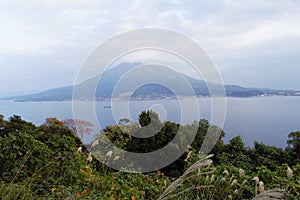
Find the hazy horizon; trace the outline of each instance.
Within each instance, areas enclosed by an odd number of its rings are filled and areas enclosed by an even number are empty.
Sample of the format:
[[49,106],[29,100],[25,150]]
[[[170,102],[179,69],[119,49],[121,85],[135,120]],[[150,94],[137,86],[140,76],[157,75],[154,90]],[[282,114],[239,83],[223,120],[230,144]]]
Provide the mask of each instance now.
[[[35,90],[27,91],[19,91],[21,92],[16,91],[5,94],[6,93],[2,94],[0,92],[0,98],[10,97],[17,96],[28,95],[37,93],[52,89],[54,89],[68,86],[72,86],[75,84],[71,84],[67,85],[64,85],[58,86],[54,88],[55,87],[49,88],[47,88],[39,90],[33,91]],[[270,89],[276,89],[281,90],[279,89],[285,90],[289,90],[289,88],[275,88],[259,87],[254,87],[243,85],[236,85],[238,86],[244,87],[247,88],[253,88]],[[188,76],[192,78],[203,80],[201,77],[193,76],[193,74],[186,73],[183,71],[181,71],[181,73]],[[129,63],[127,62],[120,62],[118,63],[111,68],[114,68],[119,65],[117,64],[125,63]],[[224,83],[224,85],[235,85],[235,84],[228,83]],[[300,89],[291,89],[294,90],[299,91]],[[98,76],[99,75],[95,75],[93,78]],[[135,63],[133,62],[128,62],[131,63]],[[180,70],[176,70],[179,71],[180,73]],[[140,64],[143,65],[143,63]],[[74,80],[76,78],[75,76]]]

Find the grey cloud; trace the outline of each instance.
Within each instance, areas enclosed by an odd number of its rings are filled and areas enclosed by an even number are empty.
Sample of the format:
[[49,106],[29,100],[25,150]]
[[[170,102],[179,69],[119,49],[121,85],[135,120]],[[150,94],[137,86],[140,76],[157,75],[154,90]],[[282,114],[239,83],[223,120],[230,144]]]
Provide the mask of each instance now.
[[[271,2],[254,0],[241,3],[229,0],[205,1],[188,0],[160,1],[117,1],[118,5],[112,1],[93,1],[76,0],[71,2],[66,0],[60,1],[55,0],[18,2],[20,1],[1,1],[0,8],[1,16],[0,23],[4,30],[0,41],[2,45],[0,49],[0,73],[13,83],[19,81],[25,83],[12,85],[11,90],[38,90],[62,84],[72,83],[80,65],[88,55],[93,50],[104,41],[119,33],[137,28],[152,27],[170,29],[185,34],[195,40],[203,46],[217,63],[226,82],[247,85],[259,85],[263,87],[287,87],[294,88],[300,85],[296,80],[292,81],[283,77],[294,76],[300,73],[300,69],[296,67],[298,62],[299,43],[294,42],[299,39],[300,31],[297,25],[300,21],[300,7],[298,2],[292,0],[284,1],[276,0]],[[38,84],[31,79],[24,79],[22,75],[28,73],[28,69],[36,72],[27,75],[45,78]],[[47,73],[55,75],[55,79],[47,79]],[[8,67],[19,69],[16,71],[3,70]],[[57,71],[68,75],[62,77],[58,76]],[[280,76],[280,70],[284,70],[284,76]],[[280,82],[274,80],[279,75]],[[263,81],[255,81],[256,77]]]

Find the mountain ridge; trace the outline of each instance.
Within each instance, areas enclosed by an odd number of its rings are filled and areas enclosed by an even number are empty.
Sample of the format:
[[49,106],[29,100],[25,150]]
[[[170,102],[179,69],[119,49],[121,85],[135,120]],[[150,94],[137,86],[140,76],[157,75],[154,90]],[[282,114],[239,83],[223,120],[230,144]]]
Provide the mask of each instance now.
[[[1,100],[28,101],[65,101],[74,99],[79,100],[89,100],[93,99],[100,100],[108,100],[112,98],[124,98],[124,95],[127,94],[127,98],[147,100],[148,99],[158,99],[175,98],[177,95],[182,96],[187,96],[192,95],[183,84],[178,84],[180,79],[185,80],[191,87],[194,93],[197,97],[224,96],[222,92],[223,86],[215,83],[207,83],[203,80],[193,78],[187,75],[183,74],[174,73],[169,69],[160,68],[155,70],[155,67],[149,67],[151,66],[141,68],[137,67],[143,63],[122,63],[117,66],[104,72],[99,80],[99,76],[86,80],[76,86],[76,89],[82,91],[78,97],[73,97],[73,93],[74,85],[50,89],[37,93],[25,95],[1,98]],[[300,96],[300,92],[292,90],[277,90],[265,88],[250,88],[229,84],[224,86],[224,88],[226,97],[244,97],[267,96],[273,95],[296,96]],[[117,85],[118,81],[123,78],[123,80],[129,79],[118,86],[119,91],[116,95],[112,96],[113,92]],[[91,87],[96,85],[95,96],[89,96],[88,91]],[[144,83],[146,79],[150,83],[144,84],[133,92],[131,90],[135,87],[136,83]],[[172,88],[175,88],[176,94],[167,87],[156,83],[162,81]],[[210,85],[210,92],[207,85]],[[150,82],[153,78],[154,82]]]

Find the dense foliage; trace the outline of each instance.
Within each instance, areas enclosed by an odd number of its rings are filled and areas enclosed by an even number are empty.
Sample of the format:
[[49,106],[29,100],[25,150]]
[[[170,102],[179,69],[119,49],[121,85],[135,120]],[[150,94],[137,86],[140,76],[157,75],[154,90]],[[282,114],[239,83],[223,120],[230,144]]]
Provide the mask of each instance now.
[[[24,120],[19,116],[13,116],[6,120],[0,114],[0,196],[4,199],[126,199],[134,200],[139,199],[249,199],[267,194],[288,199],[299,199],[300,187],[300,132],[293,132],[288,135],[287,142],[288,146],[284,149],[255,142],[252,148],[246,146],[240,136],[232,138],[228,144],[223,143],[224,131],[219,132],[217,127],[210,125],[208,121],[203,119],[197,122],[184,126],[171,122],[161,122],[155,112],[147,111],[140,113],[139,123],[132,123],[125,119],[121,120],[118,125],[106,127],[95,140],[100,140],[104,135],[117,146],[123,149],[134,152],[149,152],[159,149],[172,141],[179,129],[185,134],[179,139],[183,144],[190,136],[190,131],[196,127],[197,133],[192,143],[186,150],[184,154],[171,164],[157,171],[149,173],[128,173],[121,171],[114,171],[92,157],[81,141],[84,132],[90,132],[91,123],[78,120],[79,126],[74,119],[62,121],[54,118],[47,119],[40,127]],[[201,153],[203,141],[210,138],[210,134],[217,134],[211,139],[206,141],[217,143],[211,151],[215,155],[207,158]],[[130,133],[146,135],[159,127],[155,135],[145,138],[134,137]],[[174,145],[174,150],[180,147]]]

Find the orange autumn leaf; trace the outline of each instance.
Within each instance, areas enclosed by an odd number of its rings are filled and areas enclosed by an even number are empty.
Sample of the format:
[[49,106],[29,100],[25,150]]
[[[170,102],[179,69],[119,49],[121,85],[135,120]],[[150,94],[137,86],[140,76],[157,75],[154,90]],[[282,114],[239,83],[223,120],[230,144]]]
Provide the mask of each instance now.
[[80,196],[80,194],[78,193],[76,193],[75,197],[77,200]]
[[154,180],[152,178],[146,177],[146,181],[149,182],[153,182]]
[[88,192],[87,191],[85,188],[81,193],[81,195],[83,195]]
[[134,195],[133,197],[132,195],[131,200],[136,200],[137,199]]
[[89,134],[93,131],[92,127],[94,126],[91,122],[82,120],[72,119],[67,119],[63,121],[63,124],[68,127],[75,133],[81,137],[81,140],[85,134]]

